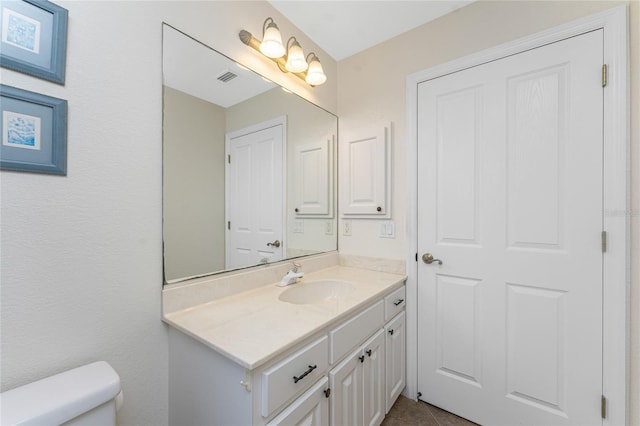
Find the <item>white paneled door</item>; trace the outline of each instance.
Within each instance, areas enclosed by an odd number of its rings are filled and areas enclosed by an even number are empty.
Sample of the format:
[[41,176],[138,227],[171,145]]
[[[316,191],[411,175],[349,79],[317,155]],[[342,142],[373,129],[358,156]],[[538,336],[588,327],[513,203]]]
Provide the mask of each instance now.
[[598,30],[421,83],[418,90],[418,244],[420,260],[418,270],[418,389],[421,399],[483,425],[601,425],[602,349],[603,109],[602,80],[603,32]]
[[227,219],[226,269],[230,269],[282,260],[284,247],[282,218],[283,214],[283,124],[267,123],[227,134],[227,149],[226,199]]

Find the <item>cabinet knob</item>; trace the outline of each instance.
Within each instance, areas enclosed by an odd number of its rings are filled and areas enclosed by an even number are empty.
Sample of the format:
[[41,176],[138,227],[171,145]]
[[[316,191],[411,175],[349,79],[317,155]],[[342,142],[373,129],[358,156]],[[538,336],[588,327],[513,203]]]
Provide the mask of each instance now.
[[294,210],[296,213],[299,212],[299,208],[295,208]]
[[382,207],[378,206],[376,210],[379,212],[383,211],[382,210]]
[[326,398],[329,398],[331,394],[331,390],[332,389],[328,388],[327,389],[323,391],[325,395]]
[[372,354],[372,350],[370,349],[366,351],[367,354],[370,358]]
[[363,355],[358,357],[361,363],[363,363],[365,358],[365,356]]
[[401,304],[403,301],[404,303],[404,299],[397,299],[394,301],[394,305],[397,306]]
[[389,332],[390,335],[393,335],[394,334],[394,330],[392,329],[390,329]]

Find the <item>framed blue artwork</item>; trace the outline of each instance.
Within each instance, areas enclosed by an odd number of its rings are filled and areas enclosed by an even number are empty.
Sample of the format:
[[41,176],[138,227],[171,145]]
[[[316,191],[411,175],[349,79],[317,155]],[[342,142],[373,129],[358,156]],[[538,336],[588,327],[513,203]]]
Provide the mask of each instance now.
[[0,169],[61,175],[66,175],[66,168],[67,104],[66,100],[56,98],[0,84],[0,133],[1,137],[0,154]]
[[64,84],[65,79],[66,48],[68,11],[63,8],[45,0],[3,0],[0,12],[0,66],[51,81],[60,84]]

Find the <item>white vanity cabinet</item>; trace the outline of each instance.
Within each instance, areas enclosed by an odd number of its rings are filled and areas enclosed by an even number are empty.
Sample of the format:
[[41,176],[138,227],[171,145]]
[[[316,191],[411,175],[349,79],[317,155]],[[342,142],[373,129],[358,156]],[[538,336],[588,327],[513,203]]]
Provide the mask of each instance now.
[[[284,425],[299,424],[325,426],[380,425],[390,405],[404,388],[405,361],[404,334],[404,284],[371,299],[353,313],[336,321],[330,322],[302,340],[292,344],[271,359],[254,367],[243,365],[242,359],[209,346],[190,335],[186,329],[169,328],[169,423],[175,425]],[[228,335],[233,339],[242,344],[244,333]],[[269,333],[266,322],[254,325]],[[272,333],[288,333],[281,327]]]
[[385,335],[386,341],[385,345],[386,351],[386,390],[385,394],[386,400],[386,406],[385,415],[389,411],[402,391],[406,386],[406,316],[404,311],[400,313],[385,326]]
[[311,388],[287,407],[287,408],[269,423],[268,426],[309,425],[329,425],[329,398],[330,392],[328,386],[328,379],[324,377]]
[[380,329],[365,343],[329,372],[329,383],[331,391],[331,426],[341,426],[380,425],[385,414],[385,347],[384,330]]

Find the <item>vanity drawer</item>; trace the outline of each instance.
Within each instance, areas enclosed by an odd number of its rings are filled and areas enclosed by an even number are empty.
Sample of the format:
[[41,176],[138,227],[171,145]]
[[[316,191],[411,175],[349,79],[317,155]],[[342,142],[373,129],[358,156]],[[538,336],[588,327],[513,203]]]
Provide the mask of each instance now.
[[263,417],[267,417],[283,404],[306,389],[320,377],[326,373],[328,365],[327,355],[328,351],[328,338],[325,336],[308,345],[266,370],[262,374],[262,402],[261,413]]
[[380,301],[341,325],[329,333],[330,341],[330,363],[333,364],[336,362],[362,341],[369,336],[377,329],[381,327],[384,321],[384,305],[382,299]]
[[405,309],[406,299],[406,293],[404,285],[400,288],[399,288],[387,296],[386,296],[384,300],[385,304],[385,321],[388,321],[401,311]]

